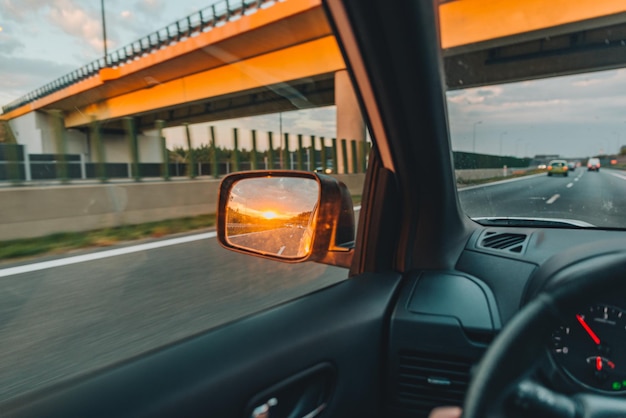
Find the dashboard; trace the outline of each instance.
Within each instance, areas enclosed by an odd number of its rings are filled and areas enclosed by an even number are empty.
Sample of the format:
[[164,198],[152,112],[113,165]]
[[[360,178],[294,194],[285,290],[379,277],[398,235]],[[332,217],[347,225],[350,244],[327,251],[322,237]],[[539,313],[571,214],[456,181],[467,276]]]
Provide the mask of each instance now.
[[550,380],[553,386],[570,391],[585,389],[612,394],[626,394],[626,334],[626,308],[620,306],[621,301],[608,295],[606,301],[593,303],[569,315],[560,327],[553,332],[548,351],[550,360],[556,372],[552,374]]
[[[523,305],[534,298],[546,284],[543,275],[533,274],[542,266],[556,270],[584,257],[592,257],[625,246],[624,234],[613,231],[517,228],[488,228],[475,232],[469,240],[453,271],[415,271],[405,282],[391,316],[388,357],[388,397],[392,415],[402,417],[425,417],[433,407],[444,405],[462,405],[472,371],[493,338]],[[626,396],[626,297],[602,288],[601,297],[586,301],[559,319],[559,324],[546,339],[544,356],[538,358],[531,376],[550,389],[565,394],[586,392]],[[499,248],[486,245],[486,238],[514,242],[514,246]],[[523,235],[523,242],[516,238]]]

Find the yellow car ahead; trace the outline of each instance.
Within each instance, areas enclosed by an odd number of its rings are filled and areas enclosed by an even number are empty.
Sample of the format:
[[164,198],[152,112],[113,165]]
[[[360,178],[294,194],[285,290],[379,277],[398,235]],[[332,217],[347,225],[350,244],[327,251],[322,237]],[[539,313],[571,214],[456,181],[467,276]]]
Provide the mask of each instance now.
[[566,161],[564,160],[553,160],[548,164],[547,169],[548,176],[553,176],[551,175],[559,174],[564,176],[568,176],[568,166]]

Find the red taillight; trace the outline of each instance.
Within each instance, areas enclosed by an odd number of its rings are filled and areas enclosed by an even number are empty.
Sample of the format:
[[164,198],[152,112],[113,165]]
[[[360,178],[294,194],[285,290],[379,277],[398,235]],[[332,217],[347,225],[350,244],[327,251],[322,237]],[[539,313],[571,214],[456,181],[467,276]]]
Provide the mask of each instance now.
[[568,169],[568,167],[566,166],[564,166],[564,171],[567,171]]
[[552,166],[548,166],[547,168],[548,170],[552,170]]

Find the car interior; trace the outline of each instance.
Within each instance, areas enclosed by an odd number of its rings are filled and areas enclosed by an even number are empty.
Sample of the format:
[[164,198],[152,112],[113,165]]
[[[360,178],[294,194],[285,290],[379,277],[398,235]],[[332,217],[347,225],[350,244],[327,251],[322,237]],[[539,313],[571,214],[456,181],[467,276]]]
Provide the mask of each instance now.
[[[503,218],[480,223],[468,218],[459,201],[449,131],[446,91],[460,70],[449,61],[473,52],[469,46],[453,57],[441,52],[439,16],[441,1],[323,0],[323,5],[344,57],[374,144],[369,159],[360,211],[354,212],[347,189],[330,174],[272,171],[235,173],[223,179],[220,193],[217,226],[219,241],[228,249],[281,262],[315,262],[344,267],[349,279],[299,298],[101,369],[15,398],[0,405],[2,417],[425,417],[437,406],[462,406],[464,418],[493,416],[626,417],[626,304],[625,300],[626,236],[620,228],[586,228],[552,219],[516,223]],[[267,230],[234,231],[232,224],[239,222],[234,210],[249,190],[281,188],[299,215],[293,252],[286,243],[270,249],[269,238],[260,243],[238,236]],[[485,71],[483,84],[551,76],[521,61],[508,72],[493,74]],[[567,54],[553,54],[552,59],[567,59]]]

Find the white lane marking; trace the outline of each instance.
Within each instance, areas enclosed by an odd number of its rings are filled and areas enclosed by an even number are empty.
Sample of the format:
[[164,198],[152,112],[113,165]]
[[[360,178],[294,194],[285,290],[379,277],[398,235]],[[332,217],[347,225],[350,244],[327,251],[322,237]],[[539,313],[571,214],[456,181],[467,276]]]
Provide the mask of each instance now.
[[555,202],[560,196],[559,194],[556,194],[551,197],[551,198],[546,201],[546,204],[551,204]]
[[579,181],[579,177],[578,177],[574,179],[575,182]]
[[[205,233],[142,244],[81,255],[17,266],[3,269],[0,269],[0,278],[25,273],[33,272],[55,267],[59,267],[123,255],[175,245],[213,238],[217,236],[217,232],[214,231]],[[354,211],[362,210],[360,205],[354,207]]]
[[619,178],[623,180],[626,180],[626,176],[618,173],[610,172],[609,173],[609,174],[617,178]]
[[498,185],[519,181],[525,180],[541,176],[545,176],[544,172],[537,174],[519,177],[505,180],[471,186],[462,188],[458,188],[458,192],[461,192],[481,188]]
[[571,188],[574,184],[575,183],[569,183],[569,185],[568,183],[566,187],[568,188]]
[[205,233],[142,244],[126,247],[75,256],[24,265],[2,269],[0,271],[0,277],[6,277],[14,275],[42,270],[50,268],[65,266],[85,262],[103,259],[128,254],[170,246],[202,240],[216,237],[216,231]]

